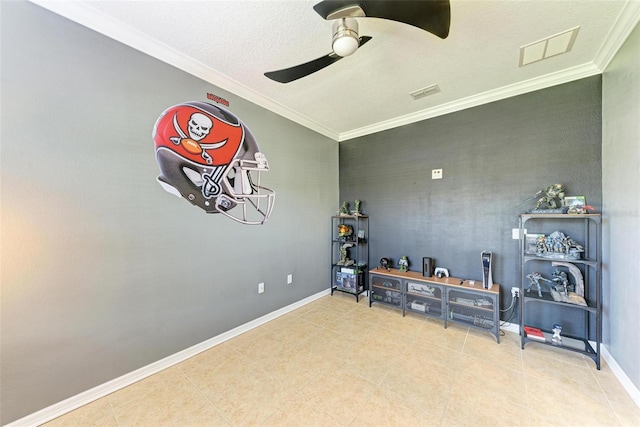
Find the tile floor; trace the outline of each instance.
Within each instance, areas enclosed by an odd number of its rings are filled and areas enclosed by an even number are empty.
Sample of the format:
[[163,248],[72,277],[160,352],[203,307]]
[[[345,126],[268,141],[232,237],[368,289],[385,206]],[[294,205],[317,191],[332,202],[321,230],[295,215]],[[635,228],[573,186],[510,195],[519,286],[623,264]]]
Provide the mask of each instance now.
[[49,427],[62,426],[423,426],[640,426],[640,411],[604,362],[599,372],[592,361],[580,355],[533,343],[521,351],[518,334],[506,332],[498,345],[491,334],[455,325],[444,329],[441,322],[409,314],[403,318],[400,311],[374,304],[370,309],[364,299],[357,304],[353,296],[336,292],[215,347],[179,364],[45,424]]

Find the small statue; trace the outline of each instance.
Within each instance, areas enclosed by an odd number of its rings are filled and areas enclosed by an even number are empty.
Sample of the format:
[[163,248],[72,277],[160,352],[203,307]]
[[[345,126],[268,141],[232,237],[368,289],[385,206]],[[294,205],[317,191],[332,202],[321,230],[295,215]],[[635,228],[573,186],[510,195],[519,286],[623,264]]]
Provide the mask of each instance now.
[[340,259],[336,264],[336,265],[343,266],[349,266],[354,264],[355,262],[348,257],[348,248],[349,248],[355,245],[352,243],[346,243],[341,246],[340,251]]
[[560,287],[564,290],[564,294],[567,295],[568,293],[569,282],[568,279],[566,272],[556,269],[552,274],[552,281],[557,284],[555,285]]
[[398,262],[400,272],[407,272],[408,270],[408,266],[409,262],[407,256],[402,256]]
[[342,238],[346,240],[347,237],[352,236],[353,232],[353,227],[349,225],[343,224],[339,224],[338,227],[338,237]]
[[361,201],[359,199],[355,199],[354,204],[355,205],[354,209],[353,214],[357,216],[360,215],[361,215],[360,208]]
[[552,329],[553,333],[553,335],[551,340],[553,344],[557,345],[561,345],[562,343],[562,338],[560,334],[562,330],[562,326],[558,324],[554,324]]
[[542,294],[540,280],[547,281],[545,282],[553,283],[552,281],[545,278],[539,273],[537,271],[526,276],[529,280],[530,284],[526,291],[530,292],[533,287],[537,288],[538,295],[541,299],[542,298]]
[[[538,199],[535,209],[554,209],[558,207],[563,205],[564,193],[564,189],[562,184],[553,184],[545,189],[538,192],[535,196],[545,193],[542,197]],[[560,202],[559,206],[556,203],[556,198],[559,198]]]
[[576,259],[580,257],[580,253],[584,251],[584,247],[570,237],[559,231],[556,231],[547,236],[539,236],[537,242],[536,248],[538,257],[539,256],[554,258],[571,258]]
[[343,202],[339,212],[340,215],[349,215],[349,206],[347,201]]

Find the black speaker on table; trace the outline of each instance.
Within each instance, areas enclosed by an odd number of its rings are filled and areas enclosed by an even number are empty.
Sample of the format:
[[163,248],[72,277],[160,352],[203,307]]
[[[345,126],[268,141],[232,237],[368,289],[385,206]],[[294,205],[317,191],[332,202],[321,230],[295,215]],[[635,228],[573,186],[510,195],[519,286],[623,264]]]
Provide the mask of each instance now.
[[423,257],[423,276],[427,277],[431,277],[433,276],[434,266],[434,262],[432,258],[428,257]]

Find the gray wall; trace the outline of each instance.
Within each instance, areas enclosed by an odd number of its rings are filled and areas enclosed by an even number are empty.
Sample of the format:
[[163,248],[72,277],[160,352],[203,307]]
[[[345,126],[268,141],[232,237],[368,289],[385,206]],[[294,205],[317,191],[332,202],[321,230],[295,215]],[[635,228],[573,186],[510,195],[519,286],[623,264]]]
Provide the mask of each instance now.
[[[2,285],[1,318],[2,373],[0,423],[5,424],[170,355],[325,289],[329,286],[327,238],[330,234],[330,217],[338,207],[338,144],[324,137],[183,72],[34,5],[26,2],[1,2],[2,75],[1,184]],[[263,184],[277,193],[274,214],[264,226],[243,226],[220,215],[209,215],[162,190],[155,180],[158,173],[151,136],[152,125],[165,108],[184,101],[206,99],[207,91],[230,100],[230,109],[249,126],[270,163],[271,171],[263,176]],[[266,293],[257,294],[257,283],[266,283]],[[294,285],[286,285],[286,275],[293,273]]]
[[640,275],[640,253],[637,247],[640,240],[640,192],[638,188],[640,175],[640,27],[636,27],[603,75],[603,190],[605,210],[605,234],[603,279],[607,296],[604,319],[605,342],[609,351],[636,387],[640,390],[640,364],[638,360],[640,349],[637,327],[640,323],[640,312],[637,305],[640,300],[640,287],[637,282]]
[[[481,280],[480,251],[489,250],[494,254],[493,279],[502,286],[502,307],[511,303],[510,287],[519,285],[518,241],[512,239],[512,228],[518,228],[518,215],[533,207],[534,201],[522,202],[552,183],[563,183],[569,195],[583,195],[598,211],[602,211],[601,172],[601,77],[597,76],[458,112],[345,142],[340,144],[340,200],[362,199],[365,212],[370,215],[370,259],[374,265],[384,255],[396,261],[403,255],[408,255],[411,270],[422,271],[422,256],[434,257],[438,266],[449,268],[451,276]],[[443,180],[431,180],[431,169],[443,168]],[[562,231],[571,235],[574,231],[563,226]]]

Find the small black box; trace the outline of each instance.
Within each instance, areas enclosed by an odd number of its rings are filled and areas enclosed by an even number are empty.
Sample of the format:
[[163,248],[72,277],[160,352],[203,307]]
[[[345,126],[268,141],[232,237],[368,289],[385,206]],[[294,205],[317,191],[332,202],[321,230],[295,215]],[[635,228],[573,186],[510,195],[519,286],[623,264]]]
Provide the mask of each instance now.
[[423,257],[423,276],[428,277],[432,277],[433,275],[434,267],[434,263],[432,258],[428,257]]

